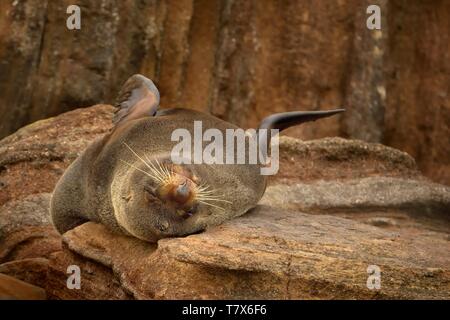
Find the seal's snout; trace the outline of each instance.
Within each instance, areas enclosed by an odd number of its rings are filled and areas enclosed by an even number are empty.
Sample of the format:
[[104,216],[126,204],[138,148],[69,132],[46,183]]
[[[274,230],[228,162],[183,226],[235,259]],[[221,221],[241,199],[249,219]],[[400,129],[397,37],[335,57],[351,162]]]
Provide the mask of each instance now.
[[184,218],[187,218],[191,216],[195,213],[195,187],[193,182],[189,179],[183,176],[179,175],[173,175],[171,179],[159,187],[157,194],[160,200],[170,207],[174,208],[178,215]]

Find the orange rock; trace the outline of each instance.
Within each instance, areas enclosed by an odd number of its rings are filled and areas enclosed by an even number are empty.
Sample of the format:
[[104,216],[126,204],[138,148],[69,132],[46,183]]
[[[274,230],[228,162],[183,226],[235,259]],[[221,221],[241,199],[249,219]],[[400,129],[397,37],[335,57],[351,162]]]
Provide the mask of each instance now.
[[0,299],[5,300],[11,299],[26,300],[42,300],[46,299],[46,295],[45,290],[41,288],[27,283],[12,277],[0,273]]

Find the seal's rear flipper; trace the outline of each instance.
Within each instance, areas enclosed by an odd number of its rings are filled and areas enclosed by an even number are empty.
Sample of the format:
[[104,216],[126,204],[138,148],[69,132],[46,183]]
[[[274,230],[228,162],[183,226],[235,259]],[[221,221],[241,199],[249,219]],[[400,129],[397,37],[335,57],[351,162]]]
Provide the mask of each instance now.
[[[281,131],[290,127],[301,124],[307,122],[314,121],[318,119],[331,116],[345,111],[345,109],[333,109],[335,110],[315,111],[298,111],[281,113],[277,113],[269,116],[264,119],[260,124],[259,129],[268,129],[267,135],[261,135],[258,137],[260,150],[264,153],[268,150],[267,148],[270,144],[270,129],[277,129]],[[266,159],[267,154],[263,154]]]
[[118,108],[115,113],[113,120],[113,122],[116,126],[121,122],[139,118],[146,116],[153,116],[156,114],[159,104],[160,96],[158,90],[152,81],[144,76],[139,74],[135,74],[128,79],[122,87],[118,95],[115,106]]
[[269,116],[264,119],[261,123],[259,129],[278,129],[281,131],[292,126],[298,125],[302,123],[313,121],[322,118],[331,116],[345,111],[345,109],[333,109],[335,110],[315,111],[298,111],[281,113],[277,113]]

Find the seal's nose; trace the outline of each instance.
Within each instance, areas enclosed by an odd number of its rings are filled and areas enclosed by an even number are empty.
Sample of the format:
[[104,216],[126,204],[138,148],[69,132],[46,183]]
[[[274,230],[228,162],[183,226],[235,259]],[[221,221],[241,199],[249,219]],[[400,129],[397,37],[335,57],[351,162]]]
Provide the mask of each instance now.
[[187,184],[187,181],[184,181],[183,183],[178,186],[175,190],[175,197],[178,198],[183,198],[187,199],[189,196],[189,188]]
[[176,184],[171,193],[171,198],[175,201],[180,205],[184,207],[191,200],[192,196],[192,188],[189,184],[187,180],[185,180],[180,183]]
[[159,198],[162,200],[171,202],[175,207],[180,208],[186,208],[192,206],[192,202],[195,197],[195,193],[193,183],[188,179],[179,175],[176,175],[167,183],[161,186],[158,191]]

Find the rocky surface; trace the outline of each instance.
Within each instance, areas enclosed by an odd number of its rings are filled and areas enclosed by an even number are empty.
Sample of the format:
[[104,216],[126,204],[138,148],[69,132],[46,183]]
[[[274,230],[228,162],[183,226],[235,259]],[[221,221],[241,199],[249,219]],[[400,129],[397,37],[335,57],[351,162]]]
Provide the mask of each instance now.
[[[450,298],[450,277],[448,247],[448,239],[440,235],[405,237],[397,233],[341,218],[328,215],[319,216],[293,211],[286,211],[266,206],[260,206],[244,216],[227,222],[204,233],[183,238],[159,240],[157,247],[149,245],[137,240],[111,234],[102,226],[90,222],[65,234],[63,238],[66,245],[65,254],[74,251],[112,269],[123,288],[139,299],[263,299],[404,298]],[[367,269],[369,265],[377,265],[382,271],[382,290],[369,290],[366,285],[368,276]],[[88,283],[85,291],[103,291],[111,284],[100,281]],[[64,286],[52,286],[52,294],[57,296],[64,295],[68,288]],[[59,257],[52,268],[60,272]],[[80,266],[83,270],[91,262],[83,261]],[[62,274],[61,283],[67,278]]]
[[0,141],[0,205],[11,199],[17,200],[35,193],[52,192],[55,184],[66,168],[94,139],[108,131],[111,125],[113,107],[108,105],[100,105],[67,113],[63,116],[46,119],[36,122],[21,129]]
[[52,228],[48,211],[50,198],[51,194],[43,193],[42,194],[32,195],[22,200],[11,201],[0,208],[0,238],[2,245],[0,248],[0,262],[29,258],[44,257],[48,257],[51,252],[60,249],[60,240],[56,231]]
[[396,209],[422,216],[429,214],[434,214],[438,217],[450,219],[448,212],[450,201],[450,188],[443,185],[410,179],[381,177],[371,177],[367,178],[327,181],[321,180],[309,183],[298,183],[294,185],[279,184],[268,187],[262,202],[279,207],[308,211],[317,210],[322,213],[339,211],[370,210],[377,210]]
[[61,250],[61,238],[51,224],[48,213],[49,201],[55,184],[66,168],[82,151],[87,145],[100,135],[108,131],[110,126],[113,107],[106,105],[100,105],[95,107],[69,112],[62,116],[42,120],[22,128],[12,135],[7,137],[0,141],[0,273],[11,275],[17,278],[40,287],[45,287],[47,282],[47,272],[49,259],[51,254]]
[[[449,38],[450,2],[445,0],[425,1],[391,0],[307,1],[237,0],[125,1],[105,0],[101,1],[77,0],[81,10],[81,30],[67,30],[66,25],[68,3],[64,1],[38,0],[21,1],[1,0],[0,8],[0,138],[10,134],[25,124],[83,106],[101,102],[111,103],[120,86],[131,74],[139,72],[153,78],[161,92],[162,106],[181,106],[207,111],[244,127],[253,127],[268,113],[290,110],[325,109],[340,106],[348,108],[345,117],[333,118],[289,130],[292,136],[308,139],[330,136],[341,136],[386,144],[410,153],[426,175],[442,183],[450,184],[450,147],[448,141],[450,134],[450,104],[448,84],[450,71]],[[366,29],[367,7],[375,3],[381,7],[382,27],[380,31]]]
[[283,135],[280,139],[280,166],[279,171],[276,175],[271,177],[271,183],[282,184],[291,184],[319,180],[356,179],[371,177],[400,177],[420,180],[424,178],[418,170],[414,159],[406,153],[380,144],[369,143],[359,140],[348,140],[336,137],[301,142]]
[[12,277],[0,273],[0,299],[7,299],[30,300],[42,300],[46,299],[46,295],[45,291],[41,288],[31,285],[28,283],[24,282]]
[[[368,298],[373,299],[402,298],[450,299],[450,188],[429,181],[420,174],[413,159],[405,153],[382,145],[337,138],[323,139],[305,142],[291,138],[280,138],[281,161],[279,174],[272,178],[260,205],[247,214],[201,233],[183,238],[165,239],[153,244],[111,233],[99,224],[87,223],[61,236],[56,233],[50,224],[47,211],[50,194],[58,177],[89,142],[109,130],[112,106],[100,105],[77,110],[27,126],[0,142],[1,179],[5,182],[0,189],[0,273],[45,289],[48,299],[101,299],[244,298],[307,299]],[[78,265],[81,269],[81,290],[69,290],[66,285],[69,265]],[[381,273],[381,290],[367,289],[369,265],[379,266]]]

